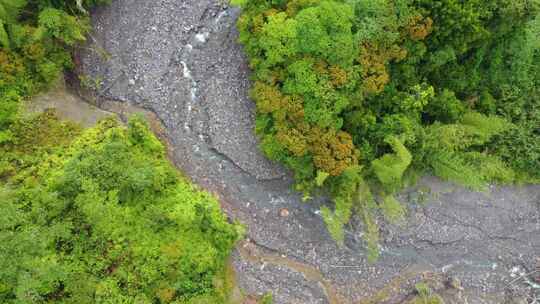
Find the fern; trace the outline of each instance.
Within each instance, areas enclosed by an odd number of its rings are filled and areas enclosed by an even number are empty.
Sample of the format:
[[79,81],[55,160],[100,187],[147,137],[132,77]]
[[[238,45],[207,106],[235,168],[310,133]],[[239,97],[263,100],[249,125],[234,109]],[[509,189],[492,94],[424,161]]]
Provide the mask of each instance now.
[[361,217],[364,224],[364,234],[363,238],[366,243],[368,261],[372,262],[376,261],[379,256],[379,227],[376,221],[376,212],[378,208],[370,188],[368,184],[362,179],[358,184],[356,195],[357,208],[357,212]]
[[320,209],[321,215],[329,233],[334,240],[335,240],[338,245],[342,246],[344,243],[344,230],[343,228],[344,224],[343,220],[339,218],[339,215],[331,211],[328,207],[324,206]]
[[10,42],[8,34],[5,28],[4,22],[0,18],[0,46],[1,46],[6,49],[9,49],[10,47]]
[[364,239],[367,245],[367,258],[369,262],[373,262],[377,260],[380,254],[379,245],[379,227],[375,219],[374,209],[365,207],[360,210],[361,217],[364,224]]
[[424,150],[429,154],[438,151],[464,151],[470,147],[482,145],[486,143],[495,136],[511,128],[512,124],[499,117],[493,116],[488,116],[474,112],[470,112],[465,114],[459,123],[453,124],[444,124],[436,123],[425,128],[425,136],[423,140]]
[[401,220],[405,217],[406,210],[398,200],[392,195],[386,195],[383,199],[379,206],[383,215],[384,215],[385,219],[391,222],[395,223]]
[[484,153],[476,152],[471,152],[464,153],[465,158],[479,173],[477,174],[481,175],[486,183],[493,182],[503,184],[507,184],[513,182],[516,178],[516,173],[510,168],[502,160],[495,156]]
[[512,124],[508,122],[504,119],[500,117],[494,116],[488,116],[481,114],[477,112],[470,112],[465,114],[461,120],[461,124],[468,127],[468,132],[475,137],[473,144],[477,144],[479,145],[484,144],[489,141],[492,137],[505,131],[511,128]]
[[476,190],[484,190],[490,182],[497,182],[503,184],[512,183],[516,178],[516,173],[497,157],[478,152],[450,151],[439,151],[433,153],[426,159],[435,175],[442,178]]
[[494,156],[490,156],[470,149],[476,146],[483,145],[496,135],[508,130],[512,125],[502,118],[489,116],[474,112],[469,112],[464,115],[459,124],[450,124],[446,125],[436,124],[426,128],[426,135],[424,141],[424,147],[426,154],[425,162],[430,166],[435,175],[447,180],[478,190],[485,189],[488,182],[497,181],[503,183],[512,182],[515,178],[514,172],[505,165],[501,160]]
[[333,211],[326,207],[321,207],[321,214],[325,222],[332,237],[336,240],[338,244],[343,245],[344,237],[344,233],[343,226],[348,223],[352,215],[354,205],[359,185],[364,182],[360,174],[362,169],[363,168],[357,166],[346,169],[341,176],[332,178],[327,176],[324,172],[318,174],[323,176],[317,179],[325,178],[322,180],[328,180],[329,185],[335,207]]
[[385,140],[392,148],[395,153],[393,154],[386,154],[380,158],[372,161],[372,168],[379,181],[380,181],[386,191],[392,193],[401,188],[402,178],[405,171],[410,165],[412,160],[412,156],[405,146],[395,137],[390,137]]
[[484,189],[486,185],[481,174],[468,164],[463,155],[455,152],[441,151],[433,154],[430,158],[430,164],[435,175],[444,179],[452,181],[462,185],[465,185],[473,189],[480,190]]

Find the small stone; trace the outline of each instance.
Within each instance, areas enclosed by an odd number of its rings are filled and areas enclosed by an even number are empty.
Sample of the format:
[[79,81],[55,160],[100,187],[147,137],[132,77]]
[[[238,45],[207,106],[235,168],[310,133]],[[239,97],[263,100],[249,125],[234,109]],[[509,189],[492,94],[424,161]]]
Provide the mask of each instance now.
[[209,36],[209,33],[207,32],[203,33],[199,33],[195,35],[195,39],[199,41],[201,43],[205,43],[207,40]]
[[257,304],[257,300],[256,298],[252,296],[249,296],[245,298],[243,304]]
[[290,214],[289,210],[285,208],[283,208],[279,210],[279,215],[282,217],[288,217]]

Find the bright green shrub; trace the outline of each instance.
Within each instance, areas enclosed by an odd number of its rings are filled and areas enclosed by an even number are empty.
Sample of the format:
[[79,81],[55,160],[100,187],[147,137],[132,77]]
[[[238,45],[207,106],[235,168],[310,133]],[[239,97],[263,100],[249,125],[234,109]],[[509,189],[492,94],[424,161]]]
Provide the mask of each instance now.
[[248,0],[234,2],[244,9],[238,21],[241,42],[249,59],[254,84],[251,95],[257,107],[256,131],[262,139],[261,149],[268,157],[281,162],[294,171],[298,188],[308,197],[310,191],[320,188],[330,193],[335,208],[324,207],[321,211],[330,233],[341,244],[344,240],[343,226],[356,211],[364,221],[370,257],[376,257],[377,230],[373,217],[379,210],[390,220],[398,220],[405,212],[392,195],[404,186],[404,177],[424,173],[433,174],[475,189],[484,189],[488,183],[538,182],[540,130],[539,100],[540,50],[540,4],[535,0],[514,1],[482,0],[461,2],[450,0],[352,0]]
[[28,120],[19,120],[11,125],[12,140],[0,145],[0,163],[7,163],[17,169],[1,173],[0,194],[2,209],[0,218],[0,303],[191,303],[196,300],[211,303],[224,303],[226,292],[222,290],[226,260],[239,234],[237,226],[228,223],[215,198],[183,180],[167,160],[163,147],[140,118],[133,118],[126,129],[113,119],[104,120],[95,127],[82,131],[72,124],[60,122],[49,112]]

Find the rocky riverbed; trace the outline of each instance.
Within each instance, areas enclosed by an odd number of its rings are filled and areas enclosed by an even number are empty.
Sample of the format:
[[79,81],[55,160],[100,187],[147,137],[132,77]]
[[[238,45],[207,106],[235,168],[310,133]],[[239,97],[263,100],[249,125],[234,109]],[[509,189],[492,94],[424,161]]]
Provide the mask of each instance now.
[[402,193],[401,200],[410,202],[407,222],[399,226],[383,225],[382,256],[375,264],[367,264],[360,221],[353,221],[348,228],[345,248],[338,248],[327,232],[318,211],[324,197],[303,204],[299,194],[291,190],[292,179],[289,173],[278,165],[270,162],[259,152],[253,130],[254,106],[248,97],[249,71],[241,46],[237,44],[235,24],[239,11],[218,0],[160,0],[152,1],[116,0],[93,12],[94,30],[87,45],[78,54],[78,71],[83,88],[91,89],[93,103],[117,112],[121,105],[140,107],[154,113],[171,148],[171,157],[179,168],[196,183],[215,193],[230,216],[247,225],[248,237],[233,254],[233,262],[241,289],[250,294],[273,293],[275,303],[400,303],[408,297],[415,282],[427,280],[440,290],[449,303],[526,303],[540,297],[540,282],[534,282],[540,255],[540,186],[494,187],[484,193],[477,193],[430,178],[424,178],[417,187]]

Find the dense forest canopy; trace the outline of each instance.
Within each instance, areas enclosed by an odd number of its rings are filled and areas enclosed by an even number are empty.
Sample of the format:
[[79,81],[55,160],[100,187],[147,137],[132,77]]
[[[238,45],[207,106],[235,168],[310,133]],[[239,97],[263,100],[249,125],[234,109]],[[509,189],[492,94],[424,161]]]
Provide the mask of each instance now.
[[[370,259],[378,256],[378,212],[390,221],[400,221],[407,211],[394,194],[423,174],[431,174],[481,191],[490,183],[540,183],[540,25],[540,0],[231,0],[243,8],[237,26],[253,72],[251,96],[257,106],[256,132],[261,138],[261,148],[269,158],[283,163],[295,173],[296,187],[308,197],[319,190],[331,196],[334,204],[321,210],[330,233],[340,244],[344,241],[343,227],[355,213],[362,219]],[[72,48],[83,42],[90,29],[88,9],[107,0],[0,0],[0,215],[0,303],[224,303],[228,286],[224,275],[225,260],[241,232],[238,225],[227,222],[214,197],[196,188],[177,174],[168,161],[163,147],[140,118],[133,118],[126,127],[111,118],[85,131],[73,123],[62,122],[50,111],[34,117],[21,117],[20,102],[52,84],[65,68],[72,68]]]
[[85,130],[72,123],[59,121],[52,111],[34,117],[19,119],[10,125],[12,140],[0,145],[0,256],[0,303],[225,303],[229,286],[225,276],[225,263],[235,242],[242,233],[239,226],[228,223],[215,197],[198,189],[182,178],[167,160],[163,146],[151,132],[144,121],[135,116],[126,128],[113,118],[102,121],[95,127]]
[[21,108],[21,101],[49,87],[67,68],[72,68],[72,49],[85,40],[90,27],[88,9],[93,5],[108,2],[101,0],[0,0],[0,297],[0,303],[224,303],[231,288],[226,269],[226,262],[235,242],[242,234],[240,225],[228,223],[215,197],[193,186],[174,169],[166,157],[165,148],[140,118],[133,118],[126,128],[113,118],[104,121],[86,131],[73,123],[60,121],[53,111],[30,117]]
[[249,58],[253,83],[251,95],[257,106],[256,131],[262,139],[261,148],[269,158],[283,163],[295,173],[298,188],[307,194],[321,187],[333,197],[334,209],[323,208],[323,214],[330,232],[340,243],[344,237],[342,227],[355,211],[362,216],[372,257],[376,256],[377,229],[373,215],[378,208],[390,220],[398,220],[406,211],[393,195],[409,181],[422,174],[432,174],[475,189],[484,189],[488,183],[538,182],[540,178],[540,64],[540,0],[507,1],[501,0],[237,0],[243,11],[238,23],[240,39]]

